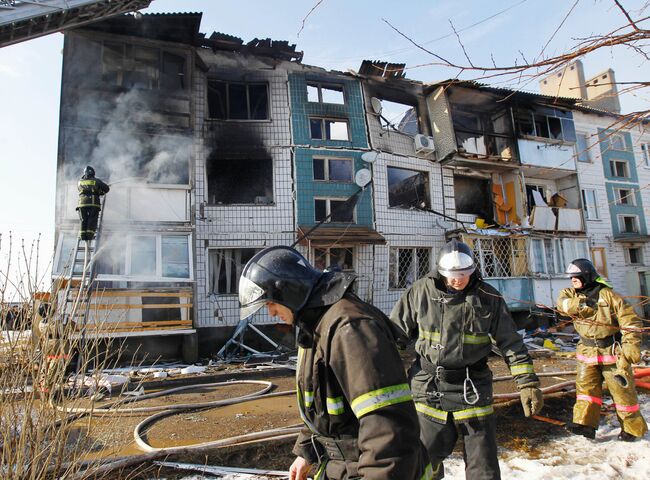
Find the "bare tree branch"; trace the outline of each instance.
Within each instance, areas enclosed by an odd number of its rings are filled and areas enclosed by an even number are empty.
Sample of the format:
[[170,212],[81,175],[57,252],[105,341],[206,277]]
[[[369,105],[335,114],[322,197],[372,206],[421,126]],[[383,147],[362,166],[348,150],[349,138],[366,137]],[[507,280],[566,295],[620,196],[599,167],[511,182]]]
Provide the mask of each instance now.
[[309,16],[322,4],[324,0],[318,0],[316,4],[312,7],[305,17],[302,19],[301,26],[298,32],[297,33],[297,37],[299,37],[305,26],[306,21]]

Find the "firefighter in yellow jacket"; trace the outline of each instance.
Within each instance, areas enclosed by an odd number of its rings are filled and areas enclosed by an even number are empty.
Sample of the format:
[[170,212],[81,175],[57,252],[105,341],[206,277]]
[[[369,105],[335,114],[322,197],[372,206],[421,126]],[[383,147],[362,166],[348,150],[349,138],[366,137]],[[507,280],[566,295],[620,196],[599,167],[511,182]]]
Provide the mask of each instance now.
[[640,413],[631,365],[640,361],[641,332],[635,330],[643,325],[632,308],[597,272],[592,262],[586,259],[576,259],[567,268],[573,287],[561,290],[556,307],[563,313],[573,318],[575,328],[580,337],[576,352],[578,367],[576,382],[576,402],[573,413],[573,422],[566,426],[571,432],[593,439],[599,423],[602,400],[602,384],[604,380],[614,401],[618,419],[622,427],[618,439],[626,441],[633,441],[643,436],[648,429],[645,421]]
[[298,365],[296,374],[298,405],[304,425],[293,450],[297,457],[290,469],[290,480],[304,480],[312,473],[315,479],[369,479],[431,480],[432,470],[419,437],[418,418],[401,360],[395,346],[393,330],[388,319],[381,311],[359,299],[350,289],[356,276],[338,271],[321,271],[312,267],[302,255],[291,247],[269,247],[255,255],[244,268],[240,278],[239,291],[242,318],[246,318],[266,305],[271,316],[277,316],[286,323],[300,327]]
[[88,241],[94,239],[98,223],[99,213],[101,208],[100,197],[109,192],[110,188],[106,183],[95,177],[95,172],[92,166],[86,166],[83,175],[78,184],[79,198],[78,205],[76,209],[78,211],[81,223],[80,232],[80,239]]

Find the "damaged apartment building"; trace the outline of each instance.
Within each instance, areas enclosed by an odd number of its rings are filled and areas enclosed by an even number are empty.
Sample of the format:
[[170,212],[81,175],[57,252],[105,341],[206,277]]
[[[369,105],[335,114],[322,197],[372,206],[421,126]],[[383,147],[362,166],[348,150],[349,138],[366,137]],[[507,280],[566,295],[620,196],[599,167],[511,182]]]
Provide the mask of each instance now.
[[[302,64],[302,53],[286,42],[266,39],[248,41],[221,33],[199,34],[201,13],[120,16],[65,33],[57,189],[55,278],[67,278],[79,226],[75,210],[76,182],[86,164],[112,187],[104,202],[104,217],[93,260],[96,264],[95,292],[85,324],[99,335],[124,336],[144,354],[173,356],[182,351],[187,359],[196,358],[197,345],[204,354],[216,353],[239,323],[238,280],[245,263],[263,247],[294,244],[319,268],[337,267],[357,273],[356,293],[388,313],[409,284],[432,271],[437,250],[449,237],[459,237],[474,247],[483,277],[502,291],[512,309],[527,314],[536,303],[549,305],[566,280],[560,275],[571,258],[588,256],[599,247],[587,235],[584,198],[576,158],[575,99],[522,93],[465,82],[426,84],[405,78],[404,65],[364,60],[357,72],[337,72]],[[261,311],[251,321],[271,329],[279,323]]]

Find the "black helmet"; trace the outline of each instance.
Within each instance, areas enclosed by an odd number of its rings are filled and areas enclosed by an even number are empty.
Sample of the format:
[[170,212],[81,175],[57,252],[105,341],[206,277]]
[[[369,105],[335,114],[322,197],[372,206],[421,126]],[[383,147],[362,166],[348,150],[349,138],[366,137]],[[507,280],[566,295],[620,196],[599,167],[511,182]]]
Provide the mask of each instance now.
[[323,272],[312,267],[306,259],[295,249],[285,246],[278,246],[265,249],[257,253],[245,266],[242,272],[239,283],[240,318],[244,319],[256,312],[269,301],[280,304],[288,308],[295,314],[304,307],[314,287],[321,277]]
[[90,166],[86,166],[84,170],[83,175],[86,177],[93,177],[95,176],[95,172],[94,168]]
[[442,247],[438,253],[437,264],[438,271],[443,277],[454,278],[464,277],[472,274],[476,268],[473,252],[468,245],[455,239],[453,239]]
[[593,264],[590,260],[584,258],[580,258],[572,261],[568,266],[566,272],[571,278],[578,277],[585,286],[593,283],[599,278],[599,275]]

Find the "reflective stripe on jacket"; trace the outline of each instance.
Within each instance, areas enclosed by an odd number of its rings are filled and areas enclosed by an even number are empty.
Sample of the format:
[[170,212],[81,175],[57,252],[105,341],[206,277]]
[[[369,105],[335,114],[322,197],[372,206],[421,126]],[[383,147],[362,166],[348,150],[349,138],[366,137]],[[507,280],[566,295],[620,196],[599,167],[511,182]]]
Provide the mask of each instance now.
[[[442,279],[433,274],[414,283],[402,296],[394,307],[390,316],[391,320],[402,332],[401,342],[406,343],[415,340],[415,351],[424,361],[415,363],[410,372],[414,401],[434,409],[430,411],[455,412],[454,419],[459,421],[469,419],[474,411],[484,417],[492,402],[492,376],[488,368],[482,366],[491,352],[493,340],[501,352],[518,386],[539,386],[539,380],[535,374],[532,361],[501,294],[486,282],[473,278],[464,290],[453,295],[448,293]],[[420,363],[427,363],[441,370],[440,378],[435,378],[435,373],[425,371],[421,368]],[[455,372],[454,377],[461,375],[460,380],[444,381],[444,370]],[[470,384],[464,381],[466,368],[479,397],[477,402]],[[446,415],[432,414],[432,418],[445,416],[438,421],[446,422]]]
[[[347,294],[326,311],[315,326],[311,348],[300,348],[296,377],[299,408],[306,427],[300,435],[293,452],[314,464],[319,462],[311,436],[335,439],[358,439],[358,457],[347,463],[348,467],[342,466],[343,471],[356,471],[363,479],[432,479],[432,471],[426,456],[426,452],[419,439],[419,427],[417,415],[403,365],[396,348],[390,323],[383,313],[352,295]],[[331,459],[327,471],[330,476],[332,464],[338,463]]]
[[78,183],[79,199],[77,208],[82,207],[97,207],[101,209],[100,196],[109,192],[110,188],[109,186],[99,179],[95,178],[87,179],[82,178]]

